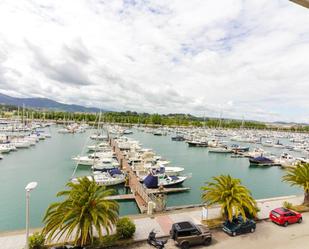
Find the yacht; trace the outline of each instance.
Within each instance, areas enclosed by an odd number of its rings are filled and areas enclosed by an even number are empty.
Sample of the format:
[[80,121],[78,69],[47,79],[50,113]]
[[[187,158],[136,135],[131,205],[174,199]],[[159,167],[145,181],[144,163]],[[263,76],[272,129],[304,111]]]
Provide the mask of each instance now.
[[216,148],[209,148],[208,152],[211,153],[233,153],[233,150],[226,147],[218,147]]
[[104,143],[100,143],[96,145],[91,145],[87,146],[89,152],[90,151],[103,151],[109,148],[109,147],[108,143],[102,142]]
[[[121,184],[125,182],[125,176],[120,170],[116,169],[111,169],[110,171],[106,172],[94,172],[93,175],[87,177],[89,180],[94,181],[99,185],[102,186],[112,186]],[[77,184],[79,178],[74,178],[70,181]]]
[[294,166],[296,163],[297,159],[295,158],[291,155],[287,153],[282,153],[280,157],[274,160],[276,164],[277,163],[279,164],[283,167],[285,167]]
[[249,159],[250,165],[267,166],[272,166],[274,165],[274,161],[272,159],[262,156],[258,156],[260,157],[250,158]]
[[90,139],[94,140],[98,140],[101,141],[106,140],[107,142],[108,137],[106,135],[98,134],[94,134],[90,136]]
[[208,143],[207,141],[191,140],[192,141],[187,141],[188,146],[191,147],[208,147]]
[[157,188],[161,186],[166,187],[170,187],[182,184],[188,177],[186,176],[168,176],[166,175],[158,176],[150,174],[144,179],[143,184],[148,188]]

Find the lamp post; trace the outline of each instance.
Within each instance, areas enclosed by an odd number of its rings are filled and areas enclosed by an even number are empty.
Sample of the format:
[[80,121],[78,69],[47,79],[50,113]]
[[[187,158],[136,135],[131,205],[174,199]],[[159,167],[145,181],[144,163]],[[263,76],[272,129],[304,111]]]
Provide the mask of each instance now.
[[30,196],[30,192],[37,187],[38,182],[29,182],[25,188],[26,192],[26,247],[24,248],[29,249],[29,212]]

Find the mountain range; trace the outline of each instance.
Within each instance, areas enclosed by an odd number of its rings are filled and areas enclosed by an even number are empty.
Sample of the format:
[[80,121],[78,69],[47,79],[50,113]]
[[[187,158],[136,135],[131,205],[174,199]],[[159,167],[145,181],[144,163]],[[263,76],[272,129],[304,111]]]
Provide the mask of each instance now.
[[79,105],[71,104],[66,104],[62,103],[46,98],[21,98],[13,97],[0,93],[0,104],[18,106],[23,106],[23,105],[27,108],[44,109],[48,109],[60,111],[75,112],[98,112],[103,111],[104,113],[104,110],[100,110],[99,108],[93,107],[87,107]]

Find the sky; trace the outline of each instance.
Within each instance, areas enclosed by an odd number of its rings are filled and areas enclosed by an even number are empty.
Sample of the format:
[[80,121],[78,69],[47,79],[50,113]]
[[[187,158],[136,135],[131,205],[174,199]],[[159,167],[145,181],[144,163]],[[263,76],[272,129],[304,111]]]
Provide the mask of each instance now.
[[189,113],[200,116],[205,116],[274,121],[309,122],[309,10],[286,0],[152,0],[0,0],[0,92],[17,97],[45,97],[64,103],[71,103],[97,107],[107,110],[147,112],[154,113]]

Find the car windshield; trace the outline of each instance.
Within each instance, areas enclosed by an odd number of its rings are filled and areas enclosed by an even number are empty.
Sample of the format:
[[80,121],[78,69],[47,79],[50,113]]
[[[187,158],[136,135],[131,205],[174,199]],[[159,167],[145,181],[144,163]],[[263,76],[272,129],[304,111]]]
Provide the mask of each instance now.
[[278,217],[276,218],[280,217],[280,214],[274,211],[271,212],[273,216]]

